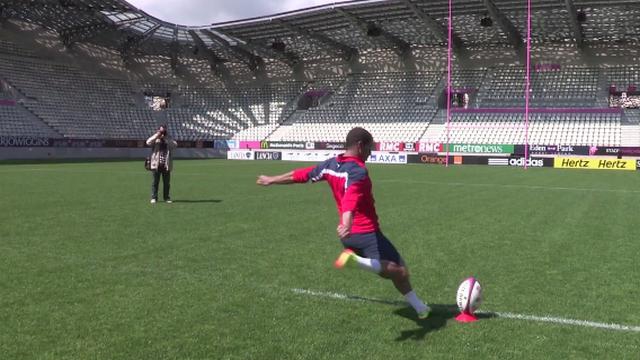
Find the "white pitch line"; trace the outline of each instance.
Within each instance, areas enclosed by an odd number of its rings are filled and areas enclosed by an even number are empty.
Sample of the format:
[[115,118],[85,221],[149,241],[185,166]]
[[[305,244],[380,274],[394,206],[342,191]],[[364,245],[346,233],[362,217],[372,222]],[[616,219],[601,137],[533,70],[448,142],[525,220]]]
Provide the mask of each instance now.
[[313,296],[320,297],[330,298],[343,300],[360,301],[366,301],[371,302],[382,303],[392,305],[406,305],[406,302],[379,299],[362,297],[358,296],[326,292],[321,292],[296,288],[291,289],[294,293]]
[[640,326],[623,325],[610,323],[603,323],[590,321],[570,319],[546,316],[539,316],[498,312],[483,312],[478,313],[487,314],[492,314],[503,318],[532,321],[543,322],[576,326],[596,328],[611,330],[640,332]]
[[[620,331],[636,332],[640,332],[640,326],[625,325],[609,323],[604,323],[582,320],[570,319],[548,316],[540,316],[502,312],[479,311],[478,313],[500,318],[541,322],[592,328]],[[385,300],[337,293],[316,291],[304,289],[294,288],[292,291],[297,294],[351,301],[363,301],[381,303],[393,305],[406,305],[406,302]]]

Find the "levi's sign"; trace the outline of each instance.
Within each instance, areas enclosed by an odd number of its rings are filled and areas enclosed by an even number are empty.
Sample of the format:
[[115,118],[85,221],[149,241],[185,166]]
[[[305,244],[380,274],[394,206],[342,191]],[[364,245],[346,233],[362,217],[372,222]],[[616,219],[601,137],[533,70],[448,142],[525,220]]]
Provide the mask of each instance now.
[[[474,144],[448,144],[448,152],[459,153],[481,153],[504,154],[512,154],[514,151],[514,145],[496,145]],[[447,151],[447,144],[442,144],[443,152]]]
[[282,157],[280,152],[274,151],[256,151],[255,154],[255,160],[281,160]]
[[604,159],[580,158],[573,158],[559,157],[554,159],[554,168],[575,169],[589,169],[612,170],[636,170],[636,161],[632,159],[618,159],[614,160]]

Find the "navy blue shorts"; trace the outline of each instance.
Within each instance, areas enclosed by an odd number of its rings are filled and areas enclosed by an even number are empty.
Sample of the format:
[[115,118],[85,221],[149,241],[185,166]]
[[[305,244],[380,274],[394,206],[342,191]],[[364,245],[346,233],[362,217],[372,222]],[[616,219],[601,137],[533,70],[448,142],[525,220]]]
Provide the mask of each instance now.
[[404,262],[399,253],[390,241],[386,238],[382,232],[377,232],[358,234],[353,234],[349,237],[342,240],[342,244],[346,248],[352,249],[357,255],[362,257],[393,262],[399,265],[404,265]]

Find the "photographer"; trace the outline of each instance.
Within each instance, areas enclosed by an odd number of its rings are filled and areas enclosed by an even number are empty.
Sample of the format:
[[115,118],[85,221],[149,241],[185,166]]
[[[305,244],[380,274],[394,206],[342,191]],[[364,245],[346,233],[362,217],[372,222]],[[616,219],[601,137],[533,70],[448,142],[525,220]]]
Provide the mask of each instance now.
[[150,137],[146,142],[147,145],[152,146],[153,149],[150,161],[150,168],[153,174],[152,193],[151,203],[153,204],[157,202],[158,194],[158,188],[160,177],[161,175],[163,179],[163,197],[166,203],[171,203],[170,196],[170,176],[172,168],[172,150],[177,147],[177,142],[170,137],[168,133],[165,125],[161,125],[155,134]]

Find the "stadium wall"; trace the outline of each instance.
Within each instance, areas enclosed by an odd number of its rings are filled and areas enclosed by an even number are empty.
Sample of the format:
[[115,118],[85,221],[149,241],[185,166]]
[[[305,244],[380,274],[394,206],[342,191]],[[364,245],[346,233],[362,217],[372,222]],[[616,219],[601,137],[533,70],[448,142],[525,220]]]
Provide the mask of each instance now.
[[[640,148],[602,148],[592,154],[582,153],[581,149],[568,147],[563,151],[553,150],[554,155],[548,154],[541,154],[527,158],[520,154],[513,153],[493,154],[481,154],[451,153],[447,157],[447,153],[437,152],[429,153],[373,151],[367,162],[371,164],[404,165],[411,164],[443,165],[447,163],[451,165],[484,165],[502,167],[515,167],[540,168],[544,167],[560,169],[595,170],[623,170],[631,171],[640,170],[640,159],[633,157],[624,159],[619,156],[606,156],[616,153],[638,153]],[[229,149],[226,153],[226,158],[230,160],[253,161],[277,161],[320,162],[342,153],[344,150],[328,150],[293,149],[269,150]],[[510,145],[511,149],[518,147]]]

